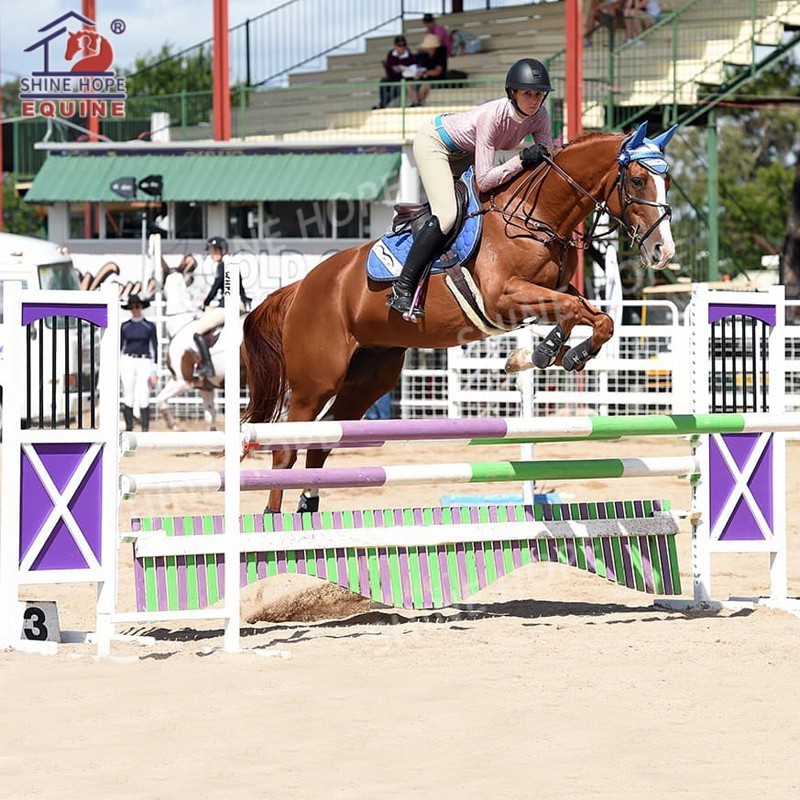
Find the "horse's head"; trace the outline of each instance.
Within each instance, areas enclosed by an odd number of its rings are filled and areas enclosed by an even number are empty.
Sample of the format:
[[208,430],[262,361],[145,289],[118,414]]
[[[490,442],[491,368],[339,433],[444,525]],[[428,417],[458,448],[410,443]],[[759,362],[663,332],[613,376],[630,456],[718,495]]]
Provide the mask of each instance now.
[[71,60],[79,50],[83,50],[86,46],[87,43],[91,41],[88,37],[89,31],[83,30],[79,30],[74,32],[68,32],[68,37],[64,59],[67,60]]
[[666,200],[669,183],[668,165],[664,155],[665,148],[676,130],[677,125],[653,139],[646,137],[648,123],[644,122],[633,135],[623,140],[617,157],[618,169],[616,198],[609,198],[608,207],[621,223],[639,249],[643,265],[662,270],[675,254],[675,247],[670,227],[671,209]]

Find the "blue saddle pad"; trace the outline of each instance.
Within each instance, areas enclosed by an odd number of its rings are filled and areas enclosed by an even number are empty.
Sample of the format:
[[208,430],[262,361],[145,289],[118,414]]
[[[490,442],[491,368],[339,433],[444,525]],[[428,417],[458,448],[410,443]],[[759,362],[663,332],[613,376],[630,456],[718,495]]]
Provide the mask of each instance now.
[[[474,169],[471,165],[460,178],[467,188],[467,216],[450,249],[440,256],[432,265],[432,273],[438,273],[456,264],[466,262],[474,253],[480,240],[482,229],[483,215],[476,213],[480,208],[474,177]],[[366,262],[367,273],[370,278],[377,281],[390,282],[398,278],[404,262],[413,242],[413,238],[410,231],[399,234],[389,231],[376,242],[369,252]]]

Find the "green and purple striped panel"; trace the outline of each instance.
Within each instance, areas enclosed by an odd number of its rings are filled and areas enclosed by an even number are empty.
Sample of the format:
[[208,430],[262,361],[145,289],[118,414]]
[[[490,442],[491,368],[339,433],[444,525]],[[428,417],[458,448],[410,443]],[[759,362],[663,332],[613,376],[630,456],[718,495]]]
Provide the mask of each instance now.
[[[539,562],[559,563],[581,569],[628,588],[661,595],[679,595],[681,588],[674,534],[546,538],[502,538],[504,522],[575,521],[649,518],[670,507],[667,501],[641,500],[577,503],[431,508],[418,508],[320,512],[311,514],[242,515],[242,529],[245,534],[308,530],[327,531],[400,527],[442,526],[473,523],[496,524],[498,539],[438,545],[383,547],[333,547],[318,549],[243,553],[241,557],[241,582],[242,586],[280,574],[307,574],[339,585],[382,604],[411,609],[431,609],[460,603],[505,575],[528,564]],[[203,608],[221,598],[224,592],[224,557],[220,555],[189,555],[135,558],[136,605],[139,611],[173,611]],[[163,530],[170,536],[221,534],[222,516],[144,518],[132,520],[133,531]]]

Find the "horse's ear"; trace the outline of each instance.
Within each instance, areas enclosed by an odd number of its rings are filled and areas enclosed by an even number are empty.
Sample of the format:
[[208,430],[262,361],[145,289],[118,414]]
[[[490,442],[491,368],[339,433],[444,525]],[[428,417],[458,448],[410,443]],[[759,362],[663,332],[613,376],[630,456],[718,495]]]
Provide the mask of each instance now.
[[677,129],[678,125],[677,124],[653,139],[653,141],[659,148],[663,153],[666,146],[669,142]]
[[634,134],[628,142],[626,146],[627,149],[634,149],[644,144],[647,132],[648,123],[644,120],[639,126]]

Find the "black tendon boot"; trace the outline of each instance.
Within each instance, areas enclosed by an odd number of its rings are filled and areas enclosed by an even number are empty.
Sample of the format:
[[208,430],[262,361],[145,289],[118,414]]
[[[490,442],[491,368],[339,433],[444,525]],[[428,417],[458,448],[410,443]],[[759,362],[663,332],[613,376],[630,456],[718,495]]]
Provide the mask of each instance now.
[[134,423],[134,411],[131,406],[123,405],[123,415],[126,427],[126,431],[133,431]]
[[140,419],[141,429],[143,433],[149,431],[150,411],[149,407],[145,407],[140,409]]
[[208,378],[213,377],[215,372],[208,345],[202,334],[194,334],[194,340],[202,359],[202,364],[198,371],[198,376]]
[[[422,274],[430,262],[439,255],[447,239],[447,235],[442,233],[437,216],[433,216],[425,224],[415,238],[405,262],[400,276],[387,297],[387,306],[405,316],[409,315],[417,285]],[[423,312],[415,310],[415,316],[421,316]]]

